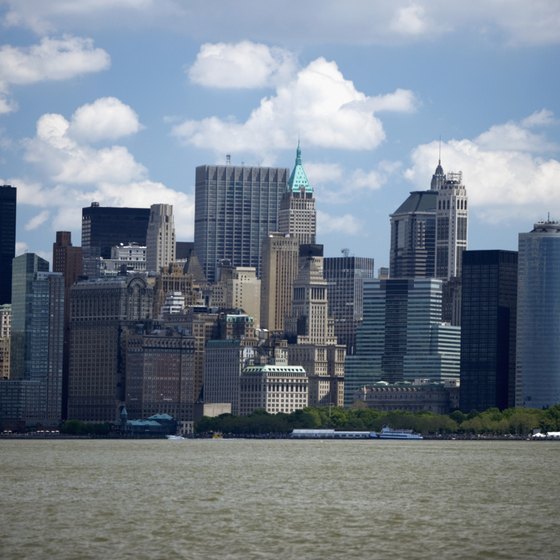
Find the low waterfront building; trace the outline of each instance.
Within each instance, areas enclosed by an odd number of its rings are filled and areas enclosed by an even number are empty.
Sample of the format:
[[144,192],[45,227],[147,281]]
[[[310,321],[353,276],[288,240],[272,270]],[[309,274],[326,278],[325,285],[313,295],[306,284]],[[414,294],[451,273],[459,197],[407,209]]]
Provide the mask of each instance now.
[[240,415],[247,415],[260,408],[271,414],[282,413],[290,413],[308,407],[309,383],[307,375],[303,367],[299,366],[275,365],[260,365],[256,366],[250,366],[244,369],[240,379]]

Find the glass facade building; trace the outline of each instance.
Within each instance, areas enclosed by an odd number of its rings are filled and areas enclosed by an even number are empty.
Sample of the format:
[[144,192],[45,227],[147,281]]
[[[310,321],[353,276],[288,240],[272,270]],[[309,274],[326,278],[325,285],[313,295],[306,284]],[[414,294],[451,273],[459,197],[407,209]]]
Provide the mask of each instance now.
[[461,332],[461,369],[460,408],[467,413],[474,410],[483,411],[493,407],[503,409],[514,406],[516,333],[517,287],[517,252],[497,250],[463,252]]
[[12,261],[15,255],[16,233],[16,198],[17,192],[16,188],[8,185],[0,185],[0,305],[11,303],[12,277]]
[[545,221],[537,223],[531,232],[519,234],[518,288],[517,304],[516,406],[543,408],[560,403],[560,222]]

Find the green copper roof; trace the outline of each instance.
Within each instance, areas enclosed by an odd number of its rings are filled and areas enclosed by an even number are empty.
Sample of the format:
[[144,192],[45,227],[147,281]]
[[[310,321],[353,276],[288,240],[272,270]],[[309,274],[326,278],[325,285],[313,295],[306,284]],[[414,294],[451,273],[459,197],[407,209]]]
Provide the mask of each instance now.
[[301,152],[300,146],[298,141],[298,144],[296,154],[296,161],[288,182],[288,185],[292,192],[301,192],[302,189],[304,189],[306,193],[313,193],[313,189],[309,182],[305,172],[302,165]]

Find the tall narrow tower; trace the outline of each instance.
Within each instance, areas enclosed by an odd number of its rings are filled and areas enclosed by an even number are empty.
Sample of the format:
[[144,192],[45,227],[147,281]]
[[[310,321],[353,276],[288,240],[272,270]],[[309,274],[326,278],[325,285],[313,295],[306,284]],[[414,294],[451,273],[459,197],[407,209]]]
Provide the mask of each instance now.
[[175,231],[173,213],[173,206],[168,204],[153,204],[150,209],[150,214],[146,238],[146,267],[148,272],[158,272],[164,267],[175,261]]
[[0,305],[11,303],[12,281],[12,260],[15,256],[16,232],[16,196],[17,192],[16,188],[8,185],[0,185]]
[[301,149],[298,142],[295,164],[288,181],[288,187],[282,198],[280,204],[278,222],[280,232],[295,238],[299,244],[314,244],[316,235],[316,213],[314,193],[313,189],[309,182],[302,164]]

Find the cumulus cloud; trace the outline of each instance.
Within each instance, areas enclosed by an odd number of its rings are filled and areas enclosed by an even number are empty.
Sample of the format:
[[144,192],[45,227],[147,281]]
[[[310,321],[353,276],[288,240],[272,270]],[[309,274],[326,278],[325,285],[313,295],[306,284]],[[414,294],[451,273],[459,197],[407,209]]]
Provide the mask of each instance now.
[[112,140],[138,132],[141,127],[137,114],[131,107],[123,103],[119,99],[112,97],[99,98],[93,103],[84,105],[77,109],[72,117],[70,128],[70,135],[75,138],[87,141]]
[[345,79],[335,62],[318,58],[302,69],[290,80],[277,86],[274,96],[262,98],[260,105],[252,111],[247,120],[241,123],[232,118],[226,119],[211,117],[200,120],[188,120],[174,127],[173,134],[186,144],[213,150],[220,153],[231,153],[235,150],[263,155],[276,150],[292,147],[294,138],[299,136],[306,145],[327,148],[354,150],[374,149],[386,138],[381,121],[375,114],[375,110],[411,111],[414,97],[411,91],[399,90],[387,96],[371,97],[357,90],[352,81]]
[[[18,204],[41,209],[25,226],[29,231],[49,224],[54,229],[80,229],[81,208],[95,201],[108,206],[128,206],[147,207],[156,203],[173,204],[176,229],[178,237],[189,238],[193,235],[194,214],[194,200],[192,196],[175,190],[161,183],[150,179],[147,170],[124,146],[114,145],[95,147],[85,142],[86,135],[90,141],[108,139],[115,135],[106,124],[116,115],[117,127],[120,134],[131,133],[138,127],[138,120],[131,108],[114,98],[103,98],[77,109],[70,121],[60,114],[44,114],[37,120],[36,135],[25,142],[25,159],[39,170],[42,180],[30,181],[23,177],[12,178],[9,183],[18,186]],[[76,133],[80,126],[86,124],[95,113],[101,124],[88,135]]]
[[10,85],[27,85],[43,81],[49,81],[64,80],[84,74],[101,71],[109,67],[111,59],[105,50],[94,47],[92,39],[68,36],[59,39],[43,38],[40,43],[29,47],[15,47],[8,45],[0,46],[0,113],[14,110],[16,106],[14,102],[9,100],[8,96]]
[[363,222],[352,215],[347,213],[341,216],[334,216],[324,211],[318,210],[317,213],[317,226],[318,234],[324,234],[339,233],[347,235],[358,235],[363,232],[364,225]]
[[293,54],[286,50],[246,41],[235,44],[219,43],[202,45],[194,63],[188,70],[188,74],[191,81],[203,86],[217,88],[238,88],[242,89],[266,87],[285,81],[287,77],[292,75],[296,66]]
[[431,27],[426,20],[426,15],[424,7],[418,4],[413,4],[411,5],[398,8],[390,24],[390,28],[398,34],[409,35],[420,35],[429,31]]
[[[560,212],[560,163],[557,159],[543,157],[534,153],[537,147],[549,149],[552,145],[542,136],[532,134],[526,127],[535,128],[539,122],[544,125],[551,121],[552,115],[548,112],[537,112],[519,122],[510,122],[503,125],[496,125],[473,139],[451,140],[441,145],[442,164],[446,172],[464,170],[463,181],[467,188],[471,208],[484,220],[507,220],[532,210],[537,216],[549,211]],[[438,158],[438,142],[418,146],[412,153],[412,166],[404,172],[406,177],[420,188],[427,188]]]

